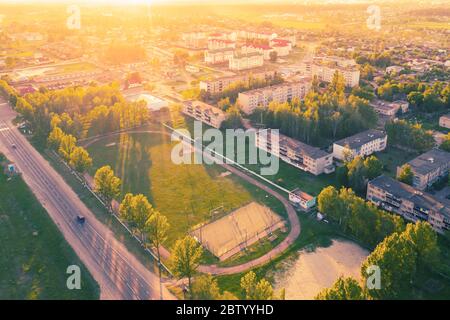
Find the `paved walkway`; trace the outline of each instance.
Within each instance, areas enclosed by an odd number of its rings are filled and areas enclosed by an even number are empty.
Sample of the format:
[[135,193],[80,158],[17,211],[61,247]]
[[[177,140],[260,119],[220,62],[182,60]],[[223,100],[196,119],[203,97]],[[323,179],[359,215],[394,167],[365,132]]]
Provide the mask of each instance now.
[[[244,272],[267,263],[285,251],[297,238],[301,232],[300,223],[297,214],[294,208],[287,198],[265,184],[248,175],[242,171],[228,164],[220,164],[222,167],[273,196],[283,204],[287,213],[290,226],[290,231],[286,238],[274,248],[262,256],[251,261],[239,265],[227,267],[222,267],[215,265],[200,265],[198,269],[201,272],[216,275],[229,275]],[[109,134],[98,137],[95,137],[89,140],[84,140],[83,146],[86,147],[104,138],[125,133],[151,133],[168,134],[167,132],[150,130],[132,130]],[[161,256],[165,259],[170,258],[170,253],[166,248],[162,247],[160,248]],[[112,207],[117,207],[119,203],[115,202]],[[92,178],[86,179],[92,183]]]

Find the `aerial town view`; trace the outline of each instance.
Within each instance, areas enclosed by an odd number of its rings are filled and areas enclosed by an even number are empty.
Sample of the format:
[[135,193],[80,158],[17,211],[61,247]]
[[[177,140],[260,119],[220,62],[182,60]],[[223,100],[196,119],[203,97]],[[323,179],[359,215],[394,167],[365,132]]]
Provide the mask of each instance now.
[[[450,300],[450,2],[409,0],[232,0],[141,0],[135,1],[105,0],[0,0],[0,300],[178,300],[176,314],[208,316],[217,311],[194,305],[201,300],[265,300],[266,315],[290,300]],[[242,314],[256,313],[251,304],[240,303]]]

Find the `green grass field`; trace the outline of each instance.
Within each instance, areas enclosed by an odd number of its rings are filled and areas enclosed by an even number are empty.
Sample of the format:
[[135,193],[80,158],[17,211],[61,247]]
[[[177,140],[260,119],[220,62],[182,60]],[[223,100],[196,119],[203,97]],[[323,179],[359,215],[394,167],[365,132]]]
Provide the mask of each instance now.
[[419,153],[411,152],[404,151],[397,148],[388,146],[383,152],[376,153],[375,156],[383,163],[384,167],[384,174],[396,178],[396,171],[398,166],[402,166],[405,163],[413,159],[419,155]]
[[[87,270],[82,264],[79,259],[60,233],[56,226],[20,177],[14,177],[10,182],[2,172],[0,178],[0,295],[0,299],[99,299],[99,288]],[[81,283],[81,290],[68,290],[66,286],[67,275],[66,270],[69,265],[80,265],[82,278]]]
[[210,219],[211,210],[218,208],[222,213],[227,213],[251,201],[253,197],[249,191],[228,177],[220,177],[220,171],[201,165],[175,165],[170,158],[172,147],[169,137],[158,134],[140,133],[142,134],[124,134],[99,141],[87,148],[94,160],[94,166],[91,171],[91,175],[100,167],[107,164],[112,166],[116,173],[123,181],[123,194],[128,192],[145,194],[156,208],[163,214],[167,216],[171,226],[167,243],[169,247],[178,239],[184,235],[193,227]]

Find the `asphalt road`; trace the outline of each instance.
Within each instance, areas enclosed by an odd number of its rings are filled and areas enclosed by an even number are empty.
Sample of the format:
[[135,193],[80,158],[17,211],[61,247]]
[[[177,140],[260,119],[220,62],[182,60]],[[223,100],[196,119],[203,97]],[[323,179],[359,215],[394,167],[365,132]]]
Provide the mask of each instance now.
[[[45,208],[68,242],[88,269],[101,288],[101,299],[160,299],[159,277],[150,271],[131,254],[123,244],[116,240],[112,231],[95,218],[94,214],[89,210],[62,178],[36,150],[30,144],[10,122],[16,115],[4,101],[0,99],[0,149],[19,169],[25,181],[38,199]],[[173,299],[175,298],[163,285],[163,299]],[[80,214],[86,217],[86,222],[82,225],[77,222],[76,217]]]

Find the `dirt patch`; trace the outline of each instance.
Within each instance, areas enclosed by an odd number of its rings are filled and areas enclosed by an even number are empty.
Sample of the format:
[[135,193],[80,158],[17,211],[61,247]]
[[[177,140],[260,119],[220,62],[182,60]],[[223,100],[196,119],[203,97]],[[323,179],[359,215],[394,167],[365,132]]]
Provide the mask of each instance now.
[[325,248],[318,248],[312,252],[304,250],[300,251],[296,257],[281,262],[277,269],[279,270],[274,275],[275,289],[285,288],[286,292],[286,299],[295,300],[308,300],[312,299],[323,289],[331,286],[339,276],[350,276],[359,280],[360,276],[360,268],[361,264],[370,253],[353,242],[338,240],[333,240],[332,245]]

